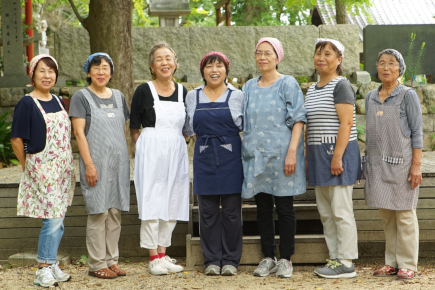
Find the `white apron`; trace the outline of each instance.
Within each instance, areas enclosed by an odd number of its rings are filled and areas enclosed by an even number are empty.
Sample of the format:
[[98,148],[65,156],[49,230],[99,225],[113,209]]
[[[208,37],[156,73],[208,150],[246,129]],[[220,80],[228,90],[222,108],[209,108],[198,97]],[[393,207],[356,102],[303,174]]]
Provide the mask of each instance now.
[[183,100],[183,86],[178,83],[178,102],[161,101],[152,82],[148,82],[154,101],[154,106],[156,117],[155,128],[144,128],[136,143],[136,148],[134,176],[139,216],[140,220],[152,220],[159,219],[167,221],[172,220],[188,221],[189,215],[189,163],[186,143],[182,133],[186,115]]

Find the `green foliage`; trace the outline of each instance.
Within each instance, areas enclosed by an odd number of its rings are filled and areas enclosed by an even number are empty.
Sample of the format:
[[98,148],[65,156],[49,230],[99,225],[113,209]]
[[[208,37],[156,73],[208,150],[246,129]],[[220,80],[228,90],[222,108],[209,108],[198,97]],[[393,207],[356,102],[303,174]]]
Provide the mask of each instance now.
[[306,76],[302,76],[304,77],[296,77],[297,82],[298,80],[299,85],[301,85],[303,83],[308,83],[308,77]]
[[358,138],[357,136],[358,140],[359,140],[363,142],[365,142],[365,141],[361,136],[365,134],[365,126],[363,125],[356,125],[356,127]]
[[5,120],[9,112],[7,112],[1,116],[0,117],[0,161],[1,163],[5,163],[7,165],[13,164],[18,165],[20,164],[18,160],[17,160],[10,141],[11,135],[11,123]]
[[78,261],[77,259],[76,265],[87,265],[89,260],[89,257],[85,255],[81,255],[80,259]]
[[149,17],[148,12],[148,5],[146,0],[133,0],[133,10],[132,23],[133,27],[158,27],[159,25],[159,21],[158,17]]
[[125,262],[126,263],[130,263],[130,259],[126,259]]
[[191,13],[189,15],[182,17],[181,25],[188,27],[211,27],[216,26],[216,22],[215,9],[213,1],[203,0],[190,0]]
[[416,53],[414,49],[416,44],[416,34],[411,32],[411,36],[407,55],[405,59],[406,66],[407,68],[405,74],[405,80],[410,80],[412,79],[412,75],[417,75],[422,73],[421,61],[422,61],[424,53],[425,53],[425,42],[422,42],[422,44],[420,48]]

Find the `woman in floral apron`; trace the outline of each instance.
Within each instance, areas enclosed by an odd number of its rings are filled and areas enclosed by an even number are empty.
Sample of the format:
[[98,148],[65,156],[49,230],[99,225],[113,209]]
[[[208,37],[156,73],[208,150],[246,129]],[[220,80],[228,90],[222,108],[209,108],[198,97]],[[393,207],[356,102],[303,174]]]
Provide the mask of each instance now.
[[39,238],[37,260],[39,264],[34,284],[44,287],[57,286],[59,282],[64,282],[70,280],[71,276],[62,272],[56,259],[60,242],[64,232],[64,227],[63,223],[68,206],[71,205],[75,187],[75,179],[72,152],[70,144],[71,124],[62,102],[57,96],[50,94],[50,89],[56,84],[58,73],[58,66],[56,60],[48,55],[38,55],[31,60],[30,68],[31,85],[34,89],[31,93],[23,97],[15,107],[11,137],[11,141],[14,151],[22,166],[24,172],[19,188],[17,210],[17,215],[42,219],[42,227]]

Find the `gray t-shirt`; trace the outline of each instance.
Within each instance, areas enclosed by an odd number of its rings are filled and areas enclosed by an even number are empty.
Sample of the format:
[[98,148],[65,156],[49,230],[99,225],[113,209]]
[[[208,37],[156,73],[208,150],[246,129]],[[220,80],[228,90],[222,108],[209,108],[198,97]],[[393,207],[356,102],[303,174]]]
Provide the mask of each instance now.
[[[355,105],[356,95],[350,83],[347,79],[341,79],[336,85],[333,92],[334,99],[334,103],[337,104],[344,103],[348,103],[352,105]],[[326,86],[322,87],[318,87],[316,84],[315,88],[316,90],[320,90],[324,88]]]
[[[85,135],[87,135],[91,124],[91,109],[89,103],[84,95],[81,91],[77,91],[72,97],[70,102],[69,115],[70,117],[74,117],[81,118],[86,120],[85,131]],[[104,99],[100,98],[89,89],[87,88],[85,89],[89,92],[97,106],[100,106],[100,108],[117,108],[116,101],[113,92],[110,98]],[[129,119],[130,115],[126,101],[124,96],[121,92],[124,116],[126,121]]]

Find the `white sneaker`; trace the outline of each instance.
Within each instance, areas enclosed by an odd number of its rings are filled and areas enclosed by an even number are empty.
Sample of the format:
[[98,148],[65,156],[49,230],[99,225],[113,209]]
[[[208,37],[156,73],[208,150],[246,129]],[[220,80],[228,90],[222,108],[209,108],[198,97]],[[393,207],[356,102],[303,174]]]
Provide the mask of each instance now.
[[173,259],[166,255],[165,257],[161,258],[160,257],[161,263],[166,269],[167,269],[169,273],[177,273],[183,271],[184,269],[182,266],[174,264],[177,262],[176,259]]
[[36,276],[34,282],[34,284],[39,286],[49,288],[47,287],[54,286],[59,286],[58,282],[54,276],[54,274],[51,269],[50,267],[45,267],[41,268],[36,271]]
[[166,275],[168,274],[168,270],[162,263],[161,259],[155,259],[149,263],[149,272],[153,275]]
[[65,273],[60,269],[59,265],[59,261],[55,262],[57,263],[51,265],[50,267],[56,280],[60,282],[65,282],[70,280],[71,278],[71,276],[70,275]]

